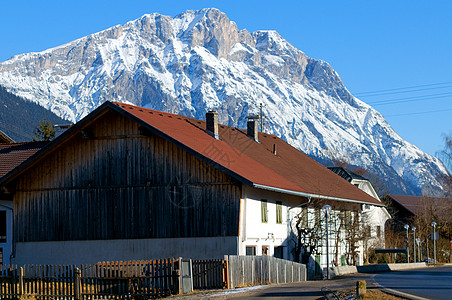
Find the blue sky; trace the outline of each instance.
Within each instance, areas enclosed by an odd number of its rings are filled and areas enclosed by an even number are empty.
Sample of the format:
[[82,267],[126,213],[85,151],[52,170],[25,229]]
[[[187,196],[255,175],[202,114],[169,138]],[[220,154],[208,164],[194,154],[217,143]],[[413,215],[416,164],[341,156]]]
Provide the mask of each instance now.
[[[4,61],[16,54],[44,50],[137,18],[146,13],[158,12],[165,15],[174,16],[186,10],[215,7],[226,13],[231,20],[237,23],[239,29],[256,30],[276,30],[288,41],[311,57],[329,62],[339,74],[350,91],[379,110],[400,136],[428,153],[434,154],[443,148],[443,135],[452,133],[452,1],[420,1],[392,0],[368,1],[364,0],[346,1],[303,1],[263,1],[245,0],[213,1],[120,1],[114,0],[106,1],[86,0],[70,1],[33,0],[2,1],[0,12],[0,61]],[[371,94],[359,93],[381,91]]]

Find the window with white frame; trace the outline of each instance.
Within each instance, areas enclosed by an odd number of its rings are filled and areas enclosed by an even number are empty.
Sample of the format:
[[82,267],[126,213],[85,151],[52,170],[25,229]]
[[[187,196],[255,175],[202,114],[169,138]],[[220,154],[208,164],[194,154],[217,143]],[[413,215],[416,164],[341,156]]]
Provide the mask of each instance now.
[[261,222],[264,223],[268,223],[268,215],[267,204],[267,200],[262,199],[261,202]]
[[282,202],[280,201],[276,201],[276,223],[278,224],[282,224]]

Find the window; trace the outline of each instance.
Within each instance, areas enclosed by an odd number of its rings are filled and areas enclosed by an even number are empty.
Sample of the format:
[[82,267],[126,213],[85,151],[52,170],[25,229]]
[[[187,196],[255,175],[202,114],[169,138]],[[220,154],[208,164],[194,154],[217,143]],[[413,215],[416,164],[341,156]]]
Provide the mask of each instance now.
[[371,237],[371,226],[369,225],[367,226],[366,227],[366,237],[369,238]]
[[276,201],[276,223],[278,224],[282,224],[282,202],[280,201]]
[[268,254],[268,246],[262,246],[262,254],[263,256],[267,256]]
[[308,209],[307,207],[303,207],[301,213],[301,218],[302,218],[301,222],[302,228],[308,228]]
[[377,238],[380,238],[381,236],[381,226],[377,226],[376,229],[376,234]]
[[256,254],[256,247],[254,246],[246,246],[246,255],[251,256],[255,256]]
[[0,243],[6,243],[7,239],[6,234],[7,236],[7,228],[6,211],[0,211]]
[[3,265],[3,248],[0,248],[0,266]]
[[352,216],[351,211],[345,211],[345,218],[344,222],[345,224],[345,228],[350,228],[352,224]]
[[261,200],[261,222],[263,223],[267,223],[268,221],[268,215],[267,204],[267,200]]
[[315,208],[314,217],[314,229],[317,226],[319,226],[321,221],[322,221],[321,216],[321,210],[319,208]]

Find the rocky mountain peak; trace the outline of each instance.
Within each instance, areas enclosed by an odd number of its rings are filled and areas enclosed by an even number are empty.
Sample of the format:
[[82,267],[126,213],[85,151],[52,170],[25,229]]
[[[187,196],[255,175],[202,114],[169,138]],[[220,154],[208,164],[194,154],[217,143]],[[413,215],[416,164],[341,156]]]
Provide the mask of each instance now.
[[378,112],[349,93],[338,75],[328,63],[310,58],[274,31],[257,31],[252,33],[242,30],[221,11],[211,8],[195,11],[187,11],[173,18],[155,13],[145,15],[124,25],[119,25],[43,52],[20,55],[0,64],[0,84],[13,93],[34,102],[71,121],[76,122],[105,101],[120,101],[202,119],[207,110],[216,109],[219,113],[220,122],[232,126],[245,127],[247,115],[254,113],[262,103],[264,111],[264,131],[277,135],[321,162],[328,163],[335,159],[346,159],[350,165],[363,167],[383,179],[392,192],[418,194],[424,189],[442,191],[438,178],[447,171],[440,161],[400,138]]
[[229,20],[229,19],[224,13],[217,9],[212,8],[196,11],[189,11],[178,16],[174,19],[180,19],[182,24],[190,24],[187,26],[183,26],[180,28],[184,31],[179,31],[178,37],[192,48],[197,46],[205,48],[218,58],[226,58],[233,46],[241,40],[241,35],[235,23]]

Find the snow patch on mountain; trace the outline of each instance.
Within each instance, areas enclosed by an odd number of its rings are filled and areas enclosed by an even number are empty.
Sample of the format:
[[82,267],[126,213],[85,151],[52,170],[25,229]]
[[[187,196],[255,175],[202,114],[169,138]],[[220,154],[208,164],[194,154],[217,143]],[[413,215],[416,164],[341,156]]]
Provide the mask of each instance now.
[[274,30],[250,32],[241,30],[218,9],[204,9],[197,11],[187,11],[173,18],[155,13],[145,15],[124,25],[119,25],[43,52],[18,55],[0,64],[0,84],[15,94],[34,102],[75,123],[106,100],[125,102],[202,119],[207,110],[216,109],[219,113],[220,122],[232,126],[245,127],[247,114],[256,114],[261,103],[264,110],[264,131],[276,134],[301,150],[323,162],[344,158],[352,165],[364,167],[384,179],[394,192],[419,194],[424,189],[441,192],[441,182],[437,179],[448,172],[440,161],[400,138],[378,112],[349,93],[338,75],[328,63],[308,57],[289,43]]

